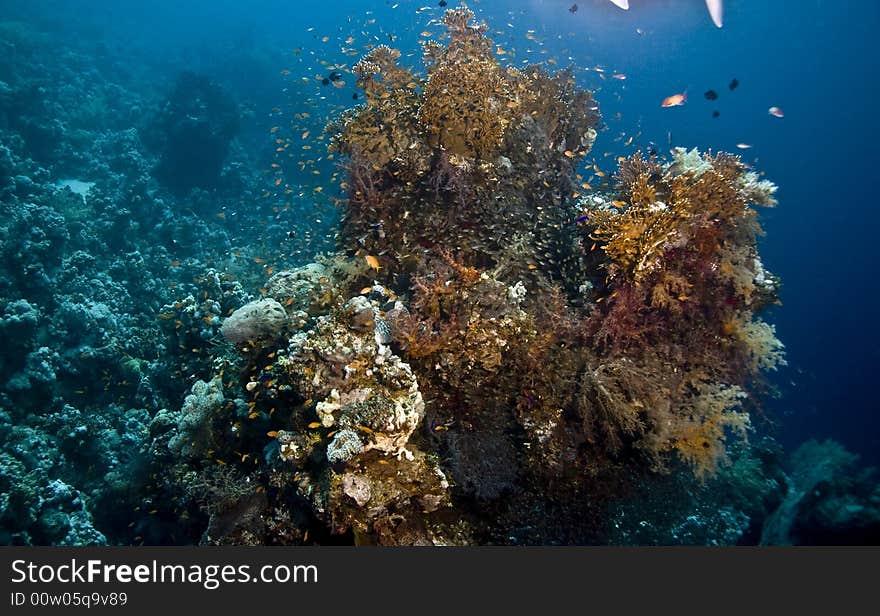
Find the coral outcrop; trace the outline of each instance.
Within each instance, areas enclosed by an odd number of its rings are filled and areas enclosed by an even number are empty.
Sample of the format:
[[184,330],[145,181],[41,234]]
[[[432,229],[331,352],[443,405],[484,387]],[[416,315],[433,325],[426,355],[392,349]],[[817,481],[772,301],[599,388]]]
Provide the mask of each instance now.
[[[400,65],[400,52],[378,45],[354,67],[365,101],[329,125],[333,151],[345,157],[348,175],[338,254],[301,268],[274,273],[261,292],[266,296],[227,316],[220,331],[236,345],[244,412],[229,418],[235,436],[217,438],[210,451],[266,491],[264,517],[283,521],[295,500],[330,535],[364,543],[535,542],[534,529],[573,541],[598,540],[603,514],[618,495],[651,483],[651,474],[709,482],[748,455],[749,409],[760,402],[762,374],[786,361],[772,327],[756,315],[776,300],[779,281],[763,267],[756,249],[758,206],[775,206],[774,188],[733,155],[676,150],[668,162],[639,155],[620,160],[614,192],[575,196],[576,167],[592,147],[600,119],[596,102],[565,73],[502,66],[486,30],[466,8],[445,11],[446,43],[428,42],[424,49],[426,77]],[[279,536],[277,524],[250,529],[247,541],[302,542],[307,538],[293,523]],[[744,507],[725,514],[733,529],[722,542],[745,534],[755,512]],[[444,510],[464,513],[466,521],[451,525]],[[182,459],[183,478],[204,474]],[[235,542],[244,536],[237,532],[210,541]],[[273,327],[256,327],[270,314]],[[221,369],[227,379],[234,361]]]

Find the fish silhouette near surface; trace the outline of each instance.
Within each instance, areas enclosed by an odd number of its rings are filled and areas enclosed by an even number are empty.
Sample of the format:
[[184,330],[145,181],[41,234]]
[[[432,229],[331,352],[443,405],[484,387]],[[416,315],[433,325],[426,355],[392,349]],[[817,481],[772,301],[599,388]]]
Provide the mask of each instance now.
[[[719,28],[721,28],[723,24],[723,0],[705,0],[711,18],[714,24]],[[624,10],[629,10],[629,0],[611,0],[612,3]]]

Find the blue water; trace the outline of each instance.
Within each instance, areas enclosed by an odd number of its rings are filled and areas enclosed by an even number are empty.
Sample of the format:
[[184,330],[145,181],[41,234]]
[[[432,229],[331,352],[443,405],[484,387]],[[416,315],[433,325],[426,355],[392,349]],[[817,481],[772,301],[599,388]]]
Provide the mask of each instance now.
[[[702,0],[631,0],[631,9],[624,12],[606,0],[569,0],[479,1],[467,3],[487,23],[504,61],[516,67],[537,63],[571,69],[581,86],[595,90],[605,124],[581,172],[590,179],[593,165],[611,175],[618,157],[654,147],[662,155],[675,146],[736,153],[779,186],[777,207],[759,212],[766,235],[759,241],[763,265],[782,279],[781,304],[764,315],[786,347],[788,365],[769,376],[776,392],[754,416],[759,429],[773,434],[788,451],[810,438],[834,438],[869,464],[880,464],[880,419],[875,372],[880,364],[878,248],[880,217],[875,187],[880,129],[876,108],[879,92],[875,39],[880,29],[880,3],[869,1],[793,0],[765,1],[725,0],[724,28],[713,26]],[[338,161],[327,158],[326,141],[315,140],[329,119],[357,103],[351,67],[369,46],[386,43],[403,51],[402,64],[420,66],[420,39],[441,34],[436,22],[442,11],[435,1],[206,0],[137,2],[102,0],[0,0],[0,22],[19,20],[49,34],[58,46],[80,50],[82,66],[105,61],[116,81],[143,95],[142,107],[153,108],[171,90],[181,70],[193,70],[222,84],[247,113],[237,139],[258,167],[254,172],[280,178],[293,195],[284,211],[271,210],[272,200],[230,201],[221,212],[200,213],[215,223],[221,214],[234,246],[258,245],[257,262],[277,257],[279,267],[306,264],[317,251],[331,248],[337,213],[333,199],[340,196]],[[296,138],[296,154],[283,159],[280,172],[269,166],[278,159],[273,126]],[[688,95],[686,105],[663,109],[660,101],[676,92]],[[341,88],[321,82],[334,69],[341,74]],[[288,229],[297,236],[296,250],[283,238]],[[784,110],[784,119],[767,113],[773,105]],[[716,101],[703,97],[710,88],[719,95]],[[253,289],[264,280],[254,276]],[[116,128],[126,127],[121,115]]]

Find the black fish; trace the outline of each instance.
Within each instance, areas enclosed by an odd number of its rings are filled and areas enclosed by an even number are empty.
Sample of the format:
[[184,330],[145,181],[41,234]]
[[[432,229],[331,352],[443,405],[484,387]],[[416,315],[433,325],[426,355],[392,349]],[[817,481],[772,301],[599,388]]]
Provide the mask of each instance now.
[[718,95],[716,91],[710,89],[704,93],[704,97],[708,100],[714,100],[718,99]]
[[578,4],[574,4],[569,8],[569,12],[573,13],[577,12],[578,8]]
[[358,100],[359,98],[359,97],[358,93],[354,93],[352,96],[353,101],[354,100]]
[[736,89],[739,85],[739,81],[735,78],[733,78],[729,85],[729,88],[731,91]]
[[330,84],[330,80],[329,78],[325,78],[323,79],[322,80],[322,85],[326,86]]
[[441,0],[438,2],[438,6],[442,7],[446,7],[447,5],[447,4],[446,0]]
[[717,118],[720,116],[720,112],[716,110],[714,112],[713,110],[712,116],[713,118]]
[[333,82],[339,81],[342,77],[342,75],[336,71],[332,71],[328,76],[328,79]]

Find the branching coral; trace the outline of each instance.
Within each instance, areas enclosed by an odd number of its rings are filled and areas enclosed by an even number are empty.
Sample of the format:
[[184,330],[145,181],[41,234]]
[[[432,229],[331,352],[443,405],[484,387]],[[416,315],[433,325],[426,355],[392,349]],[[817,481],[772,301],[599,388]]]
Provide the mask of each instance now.
[[436,46],[427,47],[425,55],[428,71],[424,100],[419,109],[419,121],[427,133],[429,143],[457,155],[472,158],[485,159],[499,149],[507,129],[515,119],[514,109],[518,106],[514,82],[494,58],[492,44],[484,35],[487,28],[483,25],[471,26],[473,12],[460,8],[447,11],[444,20],[450,40],[448,47]]
[[[621,161],[618,177],[622,200],[591,210],[585,239],[602,250],[607,274],[598,309],[589,319],[594,349],[625,362],[630,379],[614,381],[618,386],[625,384],[624,392],[611,395],[614,390],[595,378],[586,381],[588,397],[610,431],[605,434],[610,443],[629,433],[653,460],[662,460],[666,452],[675,451],[702,476],[712,473],[724,456],[725,427],[743,435],[748,416],[737,410],[752,379],[784,362],[782,348],[772,327],[754,317],[754,311],[775,300],[775,279],[764,270],[757,255],[756,238],[760,230],[750,203],[772,204],[773,185],[768,183],[756,187],[756,179],[735,156],[724,154],[713,156],[677,149],[668,165],[638,155]],[[652,404],[641,406],[641,429],[633,430],[633,401],[642,397],[633,393],[649,383],[664,394]],[[662,375],[658,359],[677,375],[673,380]]]
[[401,52],[384,46],[377,46],[353,68],[358,78],[357,84],[365,91],[366,104],[344,115],[330,128],[330,132],[339,131],[335,134],[332,148],[369,162],[372,172],[378,172],[394,161],[404,163],[415,159],[404,159],[404,153],[420,144],[414,112],[418,99],[418,83],[412,74],[397,64]]
[[441,377],[446,387],[465,387],[475,391],[500,371],[513,347],[522,344],[534,336],[531,320],[519,307],[520,300],[516,291],[512,291],[509,286],[458,262],[447,252],[441,250],[441,258],[430,262],[429,269],[431,273],[416,278],[413,283],[412,314],[402,340],[406,346],[407,356],[438,367],[433,378]]

